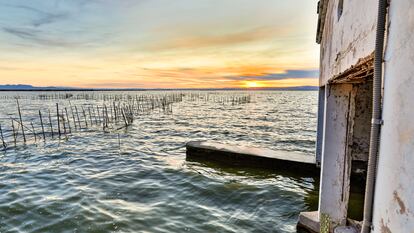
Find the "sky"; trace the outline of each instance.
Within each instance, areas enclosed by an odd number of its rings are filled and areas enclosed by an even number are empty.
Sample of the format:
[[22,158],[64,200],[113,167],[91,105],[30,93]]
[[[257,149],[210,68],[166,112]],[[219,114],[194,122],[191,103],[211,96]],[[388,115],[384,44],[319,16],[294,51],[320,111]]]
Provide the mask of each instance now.
[[281,87],[311,85],[317,86],[319,55],[319,48],[315,41],[317,18],[316,10],[317,0],[29,0],[0,0],[0,84],[29,84],[37,86],[81,87],[86,88],[228,88],[251,87]]

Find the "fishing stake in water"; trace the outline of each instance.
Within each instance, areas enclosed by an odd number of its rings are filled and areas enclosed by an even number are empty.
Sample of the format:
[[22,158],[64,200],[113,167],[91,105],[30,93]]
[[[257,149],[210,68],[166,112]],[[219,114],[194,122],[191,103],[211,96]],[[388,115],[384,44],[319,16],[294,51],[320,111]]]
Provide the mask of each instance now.
[[40,109],[39,112],[39,116],[42,129],[43,140],[45,141],[46,140],[44,128],[42,116]]
[[54,136],[54,133],[53,128],[51,115],[50,110],[48,110],[49,116],[49,124],[51,132],[52,140]]
[[15,128],[14,123],[13,119],[12,121],[11,119],[12,125],[12,130],[13,132],[14,144],[16,148],[17,141],[17,137]]
[[24,141],[26,144],[26,139],[24,130],[22,118],[21,113],[21,111],[18,99],[16,98],[18,108],[18,112],[20,121],[20,124],[22,128],[22,133]]
[[61,137],[61,133],[60,124],[59,109],[58,103],[56,103],[56,108],[57,118],[58,130],[59,140]]
[[4,139],[2,128],[0,123],[0,134],[2,142],[4,149],[7,149],[7,145]]

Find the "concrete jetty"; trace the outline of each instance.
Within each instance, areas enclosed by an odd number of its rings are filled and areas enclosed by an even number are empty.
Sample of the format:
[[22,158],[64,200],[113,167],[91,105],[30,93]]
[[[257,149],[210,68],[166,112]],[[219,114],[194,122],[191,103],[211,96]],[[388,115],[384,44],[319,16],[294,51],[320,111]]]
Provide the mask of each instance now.
[[270,150],[270,149],[241,146],[230,145],[212,142],[198,141],[187,142],[186,147],[187,151],[186,154],[188,160],[205,160],[223,163],[228,165],[248,167],[265,168],[298,173],[318,176],[320,172],[319,168],[316,166],[315,157],[296,152]]

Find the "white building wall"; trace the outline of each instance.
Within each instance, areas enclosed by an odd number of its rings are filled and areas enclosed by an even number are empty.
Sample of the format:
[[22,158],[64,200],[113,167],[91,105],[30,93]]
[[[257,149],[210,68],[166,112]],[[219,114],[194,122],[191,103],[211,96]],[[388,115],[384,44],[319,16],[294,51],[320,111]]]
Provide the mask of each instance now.
[[370,56],[374,51],[377,15],[378,4],[377,0],[344,0],[342,15],[337,14],[340,0],[330,0],[328,3],[326,17],[321,41],[320,86],[325,86],[324,132],[323,133],[321,175],[321,181],[319,207],[319,218],[322,230],[346,224],[350,184],[350,172],[351,160],[348,141],[352,121],[349,121],[350,113],[353,88],[352,84],[345,84],[327,85],[328,81],[358,63],[360,59]]
[[392,0],[389,10],[389,19],[390,24],[385,57],[384,90],[383,117],[384,123],[381,130],[381,137],[378,170],[378,175],[376,186],[374,208],[374,232],[383,233],[414,233],[414,0]]
[[320,86],[324,86],[329,79],[351,67],[357,63],[359,59],[369,56],[374,50],[377,13],[378,5],[378,0],[343,0],[343,12],[340,18],[338,18],[338,4],[341,0],[330,0],[328,4],[326,19],[321,43]]
[[324,134],[322,149],[321,178],[319,204],[319,219],[323,222],[329,222],[330,227],[325,224],[320,225],[329,228],[339,225],[343,225],[346,223],[349,197],[349,181],[350,172],[349,168],[350,164],[349,156],[347,156],[348,138],[348,134],[350,107],[350,101],[352,94],[352,84],[345,84],[343,85],[335,85],[331,86],[325,90],[325,113]]

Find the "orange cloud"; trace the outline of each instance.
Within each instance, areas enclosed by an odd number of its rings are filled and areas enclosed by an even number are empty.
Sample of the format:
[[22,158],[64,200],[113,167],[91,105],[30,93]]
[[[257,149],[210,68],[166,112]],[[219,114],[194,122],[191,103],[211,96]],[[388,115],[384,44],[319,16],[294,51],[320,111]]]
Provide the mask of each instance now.
[[167,39],[161,39],[160,41],[146,47],[145,49],[148,49],[152,51],[167,50],[202,48],[209,47],[225,47],[237,45],[247,43],[258,42],[271,39],[273,37],[277,36],[281,36],[281,29],[276,33],[275,28],[267,27],[261,27],[252,29],[235,32],[231,32],[223,34],[180,34],[177,36],[167,37]]

